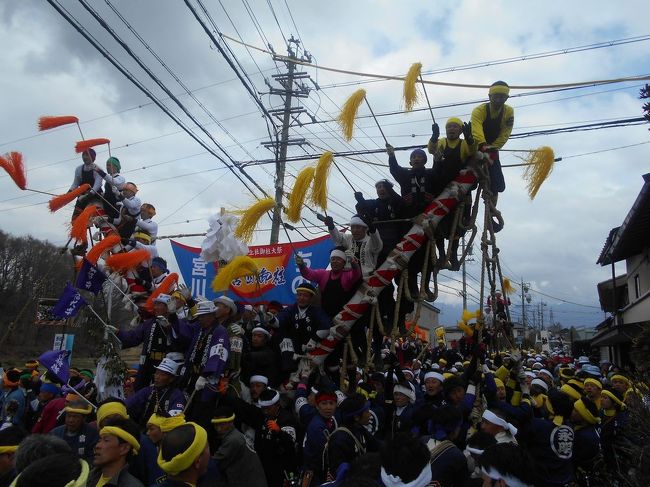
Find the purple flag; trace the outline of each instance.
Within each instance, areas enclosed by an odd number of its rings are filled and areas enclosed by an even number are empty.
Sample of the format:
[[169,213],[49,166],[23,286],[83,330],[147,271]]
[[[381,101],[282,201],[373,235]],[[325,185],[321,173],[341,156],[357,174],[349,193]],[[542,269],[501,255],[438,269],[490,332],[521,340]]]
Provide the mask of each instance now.
[[97,267],[85,259],[84,260],[79,272],[76,283],[76,288],[89,291],[96,295],[101,289],[103,284],[107,279],[106,275],[100,271]]
[[60,380],[63,384],[67,384],[69,377],[69,365],[68,358],[71,352],[67,350],[54,350],[52,351],[48,351],[42,354],[38,359],[41,365],[42,365],[50,372]]
[[58,302],[56,304],[51,310],[52,315],[58,318],[63,319],[74,317],[78,312],[81,307],[87,304],[78,291],[68,282],[64,291]]

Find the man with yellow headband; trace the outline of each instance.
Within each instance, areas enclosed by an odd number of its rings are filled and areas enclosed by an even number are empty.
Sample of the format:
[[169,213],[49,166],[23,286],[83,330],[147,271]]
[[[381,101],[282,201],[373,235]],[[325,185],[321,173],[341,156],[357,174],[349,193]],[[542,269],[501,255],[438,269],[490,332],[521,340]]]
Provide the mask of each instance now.
[[94,456],[94,448],[99,438],[98,432],[96,428],[91,426],[87,423],[88,416],[92,413],[92,406],[80,399],[68,404],[64,409],[65,419],[64,425],[58,426],[49,433],[64,440],[70,447],[72,451],[82,459],[92,463]]
[[489,152],[492,163],[489,170],[490,175],[491,191],[495,194],[505,191],[505,181],[502,171],[498,152],[505,144],[510,136],[514,123],[514,109],[505,103],[509,96],[510,89],[507,83],[498,80],[489,87],[489,102],[480,105],[473,110],[471,116],[472,134],[480,152]]
[[[431,181],[432,187],[429,191],[435,196],[439,195],[466,165],[468,159],[476,153],[477,147],[473,137],[471,123],[463,123],[461,119],[456,117],[450,117],[446,123],[446,138],[430,138],[428,145],[428,151],[434,155],[433,174]],[[440,255],[445,256],[444,238],[450,240],[451,248],[450,263],[453,270],[458,270],[459,266],[457,255],[459,239],[464,233],[458,226],[454,235],[450,235],[454,216],[453,211],[443,218],[436,230],[438,237],[436,243]],[[463,220],[468,220],[471,210],[471,192],[465,196],[465,205],[463,215]],[[464,139],[459,139],[462,132]],[[435,130],[433,136],[437,135]]]
[[197,424],[190,422],[172,429],[163,439],[158,457],[158,464],[167,475],[166,479],[157,485],[160,487],[193,487],[197,485],[201,477],[207,472],[210,459],[210,452],[206,430]]
[[234,426],[235,414],[232,408],[228,406],[220,406],[215,411],[211,421],[219,439],[218,447],[214,454],[221,476],[226,481],[222,484],[231,487],[267,487],[266,477],[259,457],[255,451],[248,445],[245,436]]
[[87,487],[102,487],[106,486],[117,487],[144,487],[139,480],[129,473],[129,460],[138,454],[141,445],[138,440],[139,432],[136,424],[127,419],[120,419],[111,422],[110,426],[103,426],[99,432],[99,439],[95,447],[94,466],[89,475]]
[[164,436],[172,430],[179,426],[186,424],[185,415],[182,413],[171,416],[167,413],[162,411],[157,413],[152,414],[148,420],[146,426],[146,434],[153,443],[158,447],[160,446]]
[[15,453],[20,443],[26,435],[22,428],[15,426],[11,426],[0,431],[0,486],[5,487],[11,484],[17,474],[15,470],[14,461]]
[[575,402],[573,410],[571,414],[571,421],[574,427],[575,435],[573,454],[573,462],[576,469],[582,469],[588,472],[594,465],[593,463],[600,451],[599,425],[601,421],[599,415],[598,409],[595,403],[585,396]]

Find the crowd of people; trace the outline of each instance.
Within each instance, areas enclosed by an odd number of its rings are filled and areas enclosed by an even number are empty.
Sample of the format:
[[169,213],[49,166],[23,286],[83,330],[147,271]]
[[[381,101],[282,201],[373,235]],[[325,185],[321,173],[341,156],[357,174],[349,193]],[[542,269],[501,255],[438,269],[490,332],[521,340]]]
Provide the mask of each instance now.
[[[427,155],[422,149],[411,153],[410,168],[400,167],[391,146],[387,147],[391,174],[401,189],[385,178],[376,184],[377,198],[370,200],[356,192],[357,212],[344,233],[329,218],[325,219],[333,244],[328,269],[312,269],[299,254],[294,257],[304,281],[296,287],[294,304],[236,302],[224,295],[212,300],[196,295],[186,286],[176,285],[147,299],[169,275],[166,262],[156,252],[155,208],[137,198],[137,187],[120,175],[121,161],[111,156],[104,170],[97,166],[93,149],[84,152],[71,191],[87,183],[91,191],[77,200],[75,218],[91,204],[98,210],[89,224],[100,228],[98,238],[119,235],[119,243],[109,253],[127,253],[146,249],[150,258],[121,273],[139,313],[135,322],[106,325],[124,349],[139,348],[140,360],[129,369],[117,397],[105,397],[93,370],[71,368],[67,384],[35,361],[2,370],[0,402],[0,486],[138,487],[143,486],[410,486],[511,486],[560,487],[573,483],[594,487],[608,472],[623,473],[632,466],[625,445],[635,441],[625,430],[628,406],[641,398],[631,379],[612,364],[583,357],[572,360],[560,353],[502,350],[494,338],[507,319],[508,297],[491,296],[485,328],[473,324],[457,348],[449,347],[441,335],[428,342],[408,331],[405,324],[414,304],[396,294],[393,282],[376,298],[380,326],[370,327],[371,316],[360,316],[350,333],[350,345],[339,344],[320,365],[301,367],[318,344],[331,333],[336,317],[359,287],[387,257],[406,232],[405,221],[422,213],[478,152],[488,154],[491,192],[496,195],[506,189],[497,154],[511,132],[515,112],[507,105],[508,85],[499,81],[490,87],[490,101],[475,108],[470,124],[453,117],[446,122],[444,139],[435,123],[429,146],[435,164],[426,169]],[[443,220],[437,228],[436,243],[440,256],[449,254],[449,267],[459,268],[458,241],[465,227]],[[422,250],[409,261],[410,297],[430,296],[426,267]],[[466,195],[461,222],[467,219],[472,195]],[[82,241],[72,252],[83,258],[88,248]]]

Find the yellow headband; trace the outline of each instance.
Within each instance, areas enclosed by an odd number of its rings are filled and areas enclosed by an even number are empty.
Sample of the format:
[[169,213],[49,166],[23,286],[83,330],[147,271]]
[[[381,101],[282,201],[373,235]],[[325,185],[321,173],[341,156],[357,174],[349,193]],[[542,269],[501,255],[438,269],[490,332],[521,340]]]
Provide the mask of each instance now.
[[603,388],[603,386],[601,382],[595,379],[591,378],[588,378],[584,380],[584,384],[587,385],[587,384],[591,384],[601,389]]
[[509,96],[509,92],[510,90],[509,86],[503,85],[492,85],[489,89],[489,93],[490,95],[497,94],[502,94],[508,96]]
[[8,446],[0,446],[0,454],[10,453],[14,453],[17,450],[18,446],[19,445],[12,445]]
[[574,404],[574,408],[582,417],[584,419],[590,424],[596,424],[600,423],[600,418],[593,415],[587,408],[581,399],[578,399]]
[[137,239],[138,238],[145,240],[149,243],[151,243],[151,236],[143,232],[136,232],[133,234],[133,238]]
[[86,486],[89,474],[89,467],[86,461],[80,459],[82,470],[78,478],[70,481],[63,487],[84,487]]
[[627,408],[624,402],[620,400],[617,396],[610,391],[608,390],[602,390],[601,395],[607,396],[609,398],[617,404],[618,404],[621,409]]
[[230,415],[232,416],[227,417],[217,418],[213,418],[211,421],[212,424],[217,424],[229,422],[234,421],[235,417],[235,414]]
[[158,426],[163,433],[169,432],[177,427],[182,425],[186,423],[184,414],[179,414],[175,416],[169,417],[165,417],[154,413],[149,419],[147,423],[152,424]]
[[192,425],[195,431],[194,439],[191,445],[184,451],[175,456],[169,460],[164,460],[162,454],[162,448],[160,449],[157,460],[158,464],[164,472],[173,477],[188,469],[204,450],[207,444],[207,433],[204,428],[193,422],[189,422],[185,424]]
[[77,408],[69,406],[65,407],[64,410],[65,412],[76,413],[84,415],[88,415],[92,412],[92,408],[89,404],[87,408]]
[[628,378],[624,376],[619,374],[614,374],[610,379],[610,381],[616,380],[620,380],[625,382],[629,385],[631,383],[629,379]]
[[105,426],[100,430],[99,435],[110,435],[115,436],[125,441],[130,444],[133,450],[134,454],[138,454],[140,448],[140,444],[136,438],[132,435],[126,431],[118,427],[112,426]]
[[125,419],[129,418],[125,405],[119,402],[111,402],[103,405],[97,410],[97,423],[98,425],[106,418],[113,415],[118,415]]
[[447,120],[446,125],[447,126],[451,124],[456,124],[460,126],[461,127],[463,127],[463,123],[461,119],[457,117],[451,117]]
[[564,393],[574,400],[575,401],[581,398],[581,394],[568,384],[564,384],[560,389],[560,391]]
[[568,384],[572,384],[582,389],[584,388],[584,384],[579,380],[574,378],[567,381]]
[[494,380],[497,387],[497,388],[502,387],[506,388],[504,382],[500,379],[495,377]]

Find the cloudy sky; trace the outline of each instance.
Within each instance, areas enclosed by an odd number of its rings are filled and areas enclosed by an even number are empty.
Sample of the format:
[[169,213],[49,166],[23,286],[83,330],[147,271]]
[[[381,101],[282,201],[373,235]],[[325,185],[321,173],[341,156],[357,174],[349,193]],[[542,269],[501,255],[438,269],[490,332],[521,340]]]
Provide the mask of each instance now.
[[[603,43],[648,35],[644,1],[628,1],[622,6],[606,1],[549,3],[504,1],[484,2],[359,1],[299,2],[295,0],[224,0],[204,2],[217,31],[263,49],[270,43],[277,53],[286,54],[285,37],[297,37],[320,65],[361,72],[403,75],[413,62],[422,62],[428,80],[485,85],[502,78],[512,85],[551,85],[649,74],[648,40],[638,39],[601,48]],[[252,195],[222,164],[181,129],[102,56],[45,1],[1,2],[0,7],[0,87],[3,115],[0,119],[0,151],[18,150],[24,154],[30,188],[59,193],[67,191],[79,160],[73,150],[80,133],[72,126],[38,134],[35,123],[40,115],[78,115],[86,138],[110,137],[113,154],[121,159],[124,174],[141,188],[140,197],[157,206],[160,235],[203,232],[207,226],[205,219],[222,208],[244,207],[253,201]],[[505,275],[513,280],[531,283],[531,308],[544,303],[544,323],[552,317],[564,325],[595,325],[604,317],[598,306],[596,283],[608,278],[610,270],[594,264],[609,230],[622,222],[642,185],[650,139],[646,125],[510,139],[506,149],[529,149],[548,144],[562,158],[534,201],[528,200],[521,168],[505,169],[508,188],[498,201],[507,225],[498,238]],[[261,144],[269,138],[261,112],[183,1],[96,0],[93,8],[236,162],[270,158],[273,154]],[[318,85],[303,102],[302,127],[293,128],[292,137],[304,137],[313,146],[292,147],[288,155],[384,147],[373,120],[361,117],[352,143],[344,143],[333,120],[346,98],[359,86],[366,89],[375,112],[382,114],[402,111],[400,81],[367,82],[367,78],[302,67]],[[641,116],[638,92],[642,83],[638,81],[564,91],[512,90],[510,103],[515,109],[515,134]],[[20,192],[4,174],[0,178],[0,229],[18,235],[30,234],[64,245],[69,210],[50,215],[43,195]],[[65,0],[60,3],[112,56],[211,147],[215,146],[77,1]],[[267,108],[277,108],[282,100],[268,94],[267,80],[285,68],[268,55],[227,40],[224,46],[237,60]],[[379,117],[386,136],[394,146],[426,143],[432,122],[427,110]],[[484,89],[428,87],[432,105],[439,122],[453,115],[468,119],[474,103],[487,97]],[[338,163],[357,190],[373,195],[375,181],[388,175],[385,168],[340,157]],[[445,325],[456,321],[460,307],[460,273],[443,272],[439,305]],[[351,217],[352,191],[337,171],[332,171],[330,212],[339,223]],[[246,170],[266,191],[273,192],[273,166],[252,166]],[[470,308],[477,297],[480,260],[468,264]],[[312,238],[323,233],[307,210],[303,235]],[[268,243],[270,222],[262,221],[255,243]],[[162,254],[173,262],[168,240],[157,244]],[[295,174],[310,161],[288,164],[288,173]],[[385,164],[386,156],[362,156],[363,161]],[[514,153],[502,153],[503,164],[519,163]],[[199,246],[201,238],[187,238],[182,243]],[[400,152],[397,159],[406,165],[409,152]],[[202,19],[207,18],[195,0],[190,0]],[[561,54],[562,50],[583,46],[592,47]],[[521,316],[521,307],[512,308],[515,317]],[[486,66],[497,59],[510,62]],[[108,156],[100,150],[98,161]],[[363,106],[358,115],[369,115]]]

